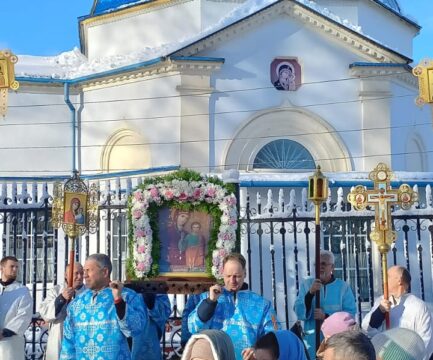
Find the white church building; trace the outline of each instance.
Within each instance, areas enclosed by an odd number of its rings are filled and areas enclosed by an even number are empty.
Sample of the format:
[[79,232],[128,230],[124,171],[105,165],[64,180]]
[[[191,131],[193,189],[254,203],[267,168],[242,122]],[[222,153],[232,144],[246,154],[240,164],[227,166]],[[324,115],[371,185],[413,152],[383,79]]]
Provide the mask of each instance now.
[[[9,95],[9,108],[0,135],[3,151],[0,174],[4,176],[69,173],[74,166],[84,174],[92,174],[170,166],[194,168],[204,172],[220,172],[224,169],[237,169],[243,172],[284,171],[289,172],[309,170],[319,163],[325,172],[370,171],[380,161],[387,163],[393,170],[425,172],[433,170],[432,119],[430,107],[418,108],[414,102],[418,92],[417,80],[411,73],[412,41],[421,28],[401,12],[397,1],[355,0],[282,1],[268,0],[166,0],[144,1],[96,0],[89,14],[78,19],[81,48],[52,57],[20,56],[15,70],[20,89]],[[278,78],[278,67],[290,64],[296,83],[291,89],[279,89],[273,84]]]
[[[384,162],[397,174],[396,181],[420,185],[420,204],[411,213],[417,215],[422,231],[409,233],[403,224],[398,225],[397,262],[410,265],[415,280],[423,273],[422,281],[413,285],[413,290],[433,303],[432,283],[433,215],[430,183],[433,179],[433,120],[431,106],[418,107],[414,102],[418,94],[418,80],[412,73],[412,42],[421,30],[420,26],[403,12],[396,0],[160,0],[95,0],[91,10],[78,19],[80,48],[50,58],[18,54],[15,75],[20,84],[18,91],[9,93],[8,113],[1,122],[0,140],[1,148],[0,176],[4,183],[1,195],[0,210],[7,212],[6,192],[20,192],[22,182],[43,181],[68,176],[76,169],[89,178],[133,178],[150,171],[189,167],[204,173],[222,174],[226,170],[239,170],[241,213],[244,227],[256,227],[254,234],[242,232],[241,251],[248,254],[247,241],[259,238],[261,248],[251,244],[251,257],[260,259],[263,269],[270,269],[271,263],[282,269],[281,256],[271,258],[281,245],[274,245],[272,236],[262,236],[259,220],[286,217],[293,228],[287,244],[287,274],[274,275],[275,287],[265,278],[271,271],[251,269],[252,288],[273,299],[281,322],[294,321],[291,309],[300,277],[311,275],[313,263],[303,260],[313,248],[313,235],[293,219],[291,209],[297,207],[306,227],[314,215],[305,198],[306,180],[318,164],[329,178],[334,211],[331,215],[331,199],[328,204],[329,229],[324,232],[324,241],[328,248],[344,251],[338,267],[357,292],[359,302],[371,303],[373,296],[381,292],[379,256],[374,246],[369,250],[364,243],[352,247],[358,236],[339,228],[339,237],[350,239],[352,245],[333,238],[333,218],[356,217],[354,210],[345,215],[339,207],[351,186],[359,182],[367,184],[368,174],[379,162]],[[104,219],[101,232],[107,230],[107,245],[117,234]],[[370,279],[371,287],[361,291],[360,278]],[[366,255],[356,267],[349,264],[359,253]],[[258,211],[246,216],[246,204]],[[114,252],[123,252],[113,244],[109,248]],[[58,261],[58,271],[63,272],[63,261]],[[0,246],[12,248],[4,239]],[[66,251],[59,241],[59,252]],[[370,259],[373,266],[361,262]],[[367,231],[361,226],[364,239]]]

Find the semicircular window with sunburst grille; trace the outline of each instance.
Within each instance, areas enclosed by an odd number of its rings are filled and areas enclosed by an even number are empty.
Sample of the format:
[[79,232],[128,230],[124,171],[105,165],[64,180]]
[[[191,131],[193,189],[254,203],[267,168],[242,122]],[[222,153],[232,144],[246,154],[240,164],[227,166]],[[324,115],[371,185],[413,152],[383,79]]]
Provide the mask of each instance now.
[[295,141],[286,139],[279,139],[271,142],[262,147],[257,154],[254,160],[253,168],[256,169],[313,169],[315,168],[315,162],[309,151],[302,145]]

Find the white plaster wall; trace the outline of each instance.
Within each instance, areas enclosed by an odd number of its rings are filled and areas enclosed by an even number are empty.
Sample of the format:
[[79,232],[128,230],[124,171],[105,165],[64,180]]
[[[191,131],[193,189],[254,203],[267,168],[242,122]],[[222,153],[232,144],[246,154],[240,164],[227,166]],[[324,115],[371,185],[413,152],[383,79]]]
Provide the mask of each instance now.
[[202,16],[201,24],[202,22],[201,29],[203,30],[210,26],[214,25],[216,23],[223,17],[229,13],[233,8],[238,7],[242,3],[247,0],[228,1],[220,0],[201,0],[201,18]]
[[[97,89],[84,91],[84,101],[87,102],[81,115],[82,123],[82,167],[84,171],[96,172],[101,171],[101,155],[105,144],[112,134],[122,129],[129,129],[140,135],[150,146],[152,167],[175,165],[179,163],[179,150],[180,125],[179,121],[180,101],[179,95],[176,89],[180,78],[175,74],[163,74],[161,78],[145,79],[117,86],[113,86]],[[140,157],[140,147],[137,147],[136,157]]]
[[[429,106],[419,107],[415,104],[415,99],[418,95],[418,88],[411,87],[394,81],[392,88],[393,95],[392,102],[392,150],[393,156],[392,163],[393,169],[397,170],[412,171],[433,171],[433,145],[431,139],[433,135],[432,122],[432,111]],[[416,150],[414,142],[418,143],[421,153],[419,154],[407,154]],[[421,168],[415,164],[421,161],[425,163],[425,168]]]
[[320,6],[329,9],[333,13],[338,15],[342,19],[348,20],[351,24],[355,25],[359,25],[358,12],[358,7],[359,3],[365,0],[347,0],[343,1],[329,0],[320,0]]
[[87,43],[87,55],[90,61],[97,57],[125,54],[145,48],[154,48],[162,45],[179,41],[182,37],[189,37],[200,31],[200,1],[193,0],[172,6],[139,14],[132,14],[123,18],[113,18],[105,23],[89,27],[86,37]]
[[393,16],[390,12],[369,1],[360,1],[358,10],[359,24],[362,28],[362,32],[375,39],[385,46],[390,48],[410,58],[412,57],[413,47],[413,38],[416,36],[417,32],[416,28],[401,19],[397,16]]
[[[0,144],[2,161],[0,163],[0,172],[2,176],[29,176],[66,174],[71,172],[72,166],[72,136],[71,113],[63,99],[63,87],[55,91],[58,93],[52,93],[52,89],[41,86],[29,88],[22,84],[18,92],[9,92],[8,111],[6,117],[0,120]],[[74,101],[74,96],[71,96],[71,101]]]
[[[258,112],[279,107],[287,108],[301,107],[321,118],[340,131],[340,136],[354,159],[354,169],[363,171],[358,158],[361,154],[361,138],[360,134],[361,122],[360,103],[358,99],[359,79],[349,79],[349,64],[360,59],[352,54],[349,50],[323,36],[299,25],[287,17],[281,17],[250,29],[248,33],[240,33],[234,38],[228,40],[217,49],[211,50],[201,55],[225,57],[226,61],[220,72],[216,73],[213,81],[218,93],[211,98],[210,109],[215,108],[216,164],[221,166],[225,160],[225,152],[236,132]],[[304,84],[295,92],[276,91],[269,78],[269,67],[272,60],[280,56],[297,56],[302,67]],[[287,119],[287,128],[274,130],[277,135],[290,134],[290,119]],[[257,51],[257,44],[260,44],[260,51]],[[320,144],[320,135],[316,139]]]
[[380,43],[405,55],[411,58],[412,52],[412,41],[417,32],[415,28],[386,9],[370,1],[360,0],[347,0],[343,1],[329,0],[320,1],[320,6],[328,8],[332,12],[336,14],[343,20],[349,20],[349,22],[360,27],[363,34],[366,34]]

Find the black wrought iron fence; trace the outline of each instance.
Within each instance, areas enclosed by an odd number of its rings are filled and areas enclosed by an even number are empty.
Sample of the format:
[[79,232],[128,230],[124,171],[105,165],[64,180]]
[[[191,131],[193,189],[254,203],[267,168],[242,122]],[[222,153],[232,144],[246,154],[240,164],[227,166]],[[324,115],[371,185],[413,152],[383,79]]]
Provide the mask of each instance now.
[[[302,202],[300,207],[294,200],[287,207],[280,200],[276,205],[268,193],[267,206],[262,206],[260,192],[257,188],[251,197],[255,200],[250,203],[250,192],[245,195],[245,205],[241,210],[242,252],[248,256],[248,281],[251,289],[271,300],[277,312],[279,322],[284,328],[288,328],[297,320],[293,307],[302,280],[314,274],[315,215],[308,203]],[[350,205],[342,201],[332,202],[323,205],[321,220],[321,248],[332,251],[335,257],[335,268],[334,275],[347,281],[351,286],[357,302],[357,316],[360,323],[364,313],[370,309],[376,297],[382,293],[381,263],[376,246],[368,236],[374,226],[374,212],[370,210],[358,212],[351,210]],[[433,302],[432,289],[433,219],[431,204],[418,205],[407,213],[395,208],[392,215],[393,227],[397,234],[397,238],[388,257],[389,266],[397,264],[407,267],[412,273],[412,292],[429,303]]]
[[[287,328],[297,319],[292,309],[302,279],[314,273],[314,241],[315,237],[314,214],[305,201],[300,201],[300,206],[292,197],[286,206],[280,197],[276,206],[269,197],[266,206],[262,206],[260,199],[256,197],[250,202],[251,189],[243,189],[245,201],[241,205],[241,251],[248,259],[247,280],[251,289],[271,300],[277,312],[279,322],[283,328]],[[2,234],[2,255],[14,255],[20,260],[21,266],[20,280],[29,287],[33,297],[34,319],[26,334],[26,359],[42,359],[47,337],[47,326],[38,315],[38,307],[50,287],[63,281],[63,270],[67,262],[68,240],[61,231],[52,228],[50,221],[51,210],[50,199],[46,192],[41,196],[17,196],[16,190],[14,196],[0,199],[0,227]],[[377,251],[368,236],[373,225],[374,215],[371,211],[356,213],[341,199],[333,203],[329,202],[324,205],[322,216],[322,248],[333,251],[336,260],[335,275],[345,280],[351,285],[357,300],[359,321],[381,291],[380,267]],[[393,214],[393,226],[399,235],[389,255],[389,264],[400,264],[409,268],[413,276],[412,291],[428,302],[433,302],[432,279],[433,228],[433,215],[431,203],[414,209],[407,214],[396,209]],[[91,252],[103,252],[109,255],[113,263],[113,278],[125,279],[125,263],[128,256],[126,204],[127,193],[108,190],[101,192],[99,211],[99,225],[97,233],[84,236],[76,242],[76,260],[83,261]],[[173,303],[173,313],[167,325],[163,340],[164,358],[173,358],[180,346],[180,316],[185,298],[180,295]]]

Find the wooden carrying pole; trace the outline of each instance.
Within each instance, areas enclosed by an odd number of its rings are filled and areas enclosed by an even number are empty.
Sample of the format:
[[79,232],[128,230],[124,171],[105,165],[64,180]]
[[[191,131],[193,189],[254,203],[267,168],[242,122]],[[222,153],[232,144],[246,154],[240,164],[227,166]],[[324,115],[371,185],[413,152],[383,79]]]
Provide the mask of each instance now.
[[67,275],[68,281],[68,287],[73,287],[74,268],[75,254],[75,236],[72,236],[71,239],[71,247],[69,253],[69,270]]
[[[315,232],[316,230],[315,239],[315,278],[320,280],[320,242],[321,244],[320,237],[320,205],[315,205]],[[315,333],[316,353],[320,345],[321,321],[316,319],[315,324]],[[320,289],[316,291],[315,298],[315,308],[320,310]]]
[[[388,282],[387,263],[387,252],[383,252],[385,253],[381,253],[382,263],[382,267],[383,287],[384,299],[388,300],[389,298]],[[390,321],[389,312],[385,312],[385,321],[386,329],[390,329]]]

